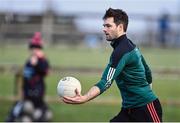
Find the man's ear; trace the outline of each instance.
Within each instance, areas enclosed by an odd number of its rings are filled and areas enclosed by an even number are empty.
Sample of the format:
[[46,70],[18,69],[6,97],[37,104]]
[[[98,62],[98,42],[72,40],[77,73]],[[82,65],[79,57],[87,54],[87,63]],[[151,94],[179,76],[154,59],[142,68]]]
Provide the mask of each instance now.
[[118,30],[121,32],[123,32],[123,24],[119,24],[118,26]]

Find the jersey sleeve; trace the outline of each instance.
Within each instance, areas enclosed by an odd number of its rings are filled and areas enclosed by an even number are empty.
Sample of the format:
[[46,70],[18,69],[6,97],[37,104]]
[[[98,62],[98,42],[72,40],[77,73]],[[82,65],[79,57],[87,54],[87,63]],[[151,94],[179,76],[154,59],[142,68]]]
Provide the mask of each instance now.
[[143,56],[141,54],[141,59],[144,67],[145,69],[145,73],[147,82],[150,84],[152,83],[152,76],[151,71],[145,60]]
[[113,53],[111,59],[110,57],[110,61],[103,73],[101,80],[94,86],[96,86],[100,89],[100,93],[102,93],[106,90],[111,86],[113,82],[120,73],[124,67],[126,62],[126,58],[124,57],[116,56],[118,55]]

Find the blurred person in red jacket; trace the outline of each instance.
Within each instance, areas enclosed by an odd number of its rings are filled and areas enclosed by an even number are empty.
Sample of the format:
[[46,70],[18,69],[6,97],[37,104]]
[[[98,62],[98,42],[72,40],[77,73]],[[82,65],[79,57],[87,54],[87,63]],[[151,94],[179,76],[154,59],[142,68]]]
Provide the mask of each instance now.
[[26,119],[26,121],[48,121],[50,119],[46,118],[52,116],[52,114],[48,108],[48,107],[44,100],[45,92],[45,78],[48,73],[49,67],[49,63],[43,51],[43,43],[41,39],[41,34],[40,32],[36,32],[31,40],[29,44],[30,54],[30,55],[26,62],[23,70],[23,74],[22,93],[22,100],[17,102],[16,102],[11,111],[11,112],[6,121],[21,121],[19,117],[22,117],[23,114],[28,115],[29,119],[29,120]]

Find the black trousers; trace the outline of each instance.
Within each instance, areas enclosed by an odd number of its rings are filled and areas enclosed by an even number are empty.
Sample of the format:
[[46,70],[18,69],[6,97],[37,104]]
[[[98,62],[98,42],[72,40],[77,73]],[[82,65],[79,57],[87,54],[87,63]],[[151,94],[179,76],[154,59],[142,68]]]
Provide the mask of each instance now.
[[162,108],[160,103],[158,99],[157,99],[152,102],[147,104],[147,105],[141,107],[135,108],[122,108],[119,114],[109,121],[112,122],[162,122]]

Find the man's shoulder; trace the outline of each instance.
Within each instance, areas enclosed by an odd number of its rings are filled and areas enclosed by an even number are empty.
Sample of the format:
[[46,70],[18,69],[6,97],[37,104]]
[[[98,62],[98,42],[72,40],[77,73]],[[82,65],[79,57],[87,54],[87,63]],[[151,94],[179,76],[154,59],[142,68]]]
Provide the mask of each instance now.
[[127,40],[122,42],[123,43],[119,43],[119,44],[114,50],[112,54],[113,56],[121,58],[121,57],[127,53],[128,53],[135,49],[136,47],[136,45],[132,43],[128,38]]
[[111,56],[111,60],[113,65],[112,66],[116,67],[119,62],[119,61],[125,59],[122,57],[126,56],[130,56],[128,55],[132,50],[133,52],[136,47],[134,46],[129,46],[126,44],[125,46],[121,45],[118,45],[114,50]]

